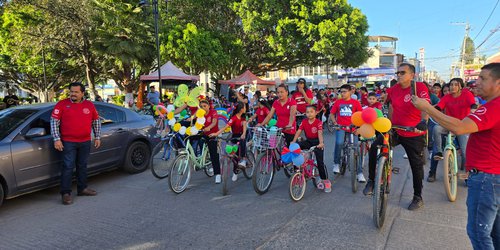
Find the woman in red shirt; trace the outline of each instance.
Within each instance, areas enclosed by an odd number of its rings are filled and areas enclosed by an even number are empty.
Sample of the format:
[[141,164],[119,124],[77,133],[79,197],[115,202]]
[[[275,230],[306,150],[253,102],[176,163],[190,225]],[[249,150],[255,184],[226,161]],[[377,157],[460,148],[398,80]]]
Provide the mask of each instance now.
[[285,138],[286,144],[288,147],[291,141],[292,141],[296,131],[296,123],[295,119],[297,111],[297,105],[294,99],[288,97],[289,92],[287,87],[282,83],[277,89],[278,98],[273,104],[271,109],[269,113],[262,123],[260,123],[256,126],[266,125],[276,112],[277,118],[277,122],[276,126],[283,129],[283,131]]
[[[221,182],[220,167],[219,155],[217,147],[217,141],[214,139],[207,136],[218,131],[218,115],[216,110],[212,108],[209,101],[205,100],[201,100],[199,105],[201,109],[205,110],[205,117],[204,115],[205,121],[203,131],[203,138],[202,142],[205,141],[207,142],[208,149],[214,172],[215,178],[215,183],[218,184]],[[202,145],[199,147],[202,148]]]
[[301,113],[301,114],[305,114],[306,110],[306,107],[311,104],[313,99],[313,95],[312,91],[307,88],[306,81],[304,78],[299,78],[296,85],[296,92],[292,94],[292,99],[294,99],[297,104],[297,111]]

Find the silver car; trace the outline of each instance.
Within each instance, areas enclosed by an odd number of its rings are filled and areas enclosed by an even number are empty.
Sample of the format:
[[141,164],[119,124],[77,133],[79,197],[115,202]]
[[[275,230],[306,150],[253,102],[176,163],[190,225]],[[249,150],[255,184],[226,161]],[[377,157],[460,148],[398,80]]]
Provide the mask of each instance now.
[[[0,111],[0,206],[4,200],[59,184],[62,157],[61,152],[54,149],[52,137],[50,133],[50,117],[55,103],[46,103],[37,105],[21,106]],[[127,172],[132,173],[141,172],[148,168],[152,160],[153,150],[160,140],[156,134],[155,121],[152,116],[140,115],[127,109],[111,104],[100,102],[94,102],[102,123],[101,140],[101,146],[98,150],[92,147],[88,164],[88,174],[93,175],[116,168],[121,168]]]

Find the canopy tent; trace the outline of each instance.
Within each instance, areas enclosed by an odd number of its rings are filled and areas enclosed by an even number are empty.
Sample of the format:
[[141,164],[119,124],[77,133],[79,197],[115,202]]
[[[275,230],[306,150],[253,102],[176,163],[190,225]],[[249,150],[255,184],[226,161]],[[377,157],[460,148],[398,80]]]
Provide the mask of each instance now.
[[254,74],[248,70],[247,69],[244,73],[233,79],[228,80],[224,80],[218,81],[220,84],[237,85],[257,84],[258,85],[273,85],[273,87],[276,83],[277,82],[273,81],[264,80],[258,77]]
[[[199,76],[189,75],[186,74],[178,68],[170,61],[169,61],[161,67],[161,79],[164,80],[173,80],[194,81],[198,81],[200,80]],[[140,80],[143,81],[158,81],[158,71],[154,71],[147,75],[144,75],[140,76]]]

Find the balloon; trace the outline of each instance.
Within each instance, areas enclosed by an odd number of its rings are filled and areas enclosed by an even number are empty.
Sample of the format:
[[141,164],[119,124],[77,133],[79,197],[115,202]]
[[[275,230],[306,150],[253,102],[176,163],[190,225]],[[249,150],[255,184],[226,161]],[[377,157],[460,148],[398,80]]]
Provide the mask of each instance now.
[[372,108],[367,108],[362,111],[362,119],[365,123],[372,124],[377,118],[377,112]]
[[198,109],[196,112],[196,116],[197,118],[201,118],[205,116],[204,115],[206,114],[206,111],[202,109]]
[[167,119],[170,120],[173,118],[174,118],[174,112],[169,112],[167,115]]
[[186,110],[182,110],[180,114],[182,116],[180,117],[185,117],[187,115],[187,111]]
[[295,143],[292,143],[291,145],[290,143],[289,150],[292,152],[296,154],[300,153],[300,148],[299,144]]
[[271,128],[272,127],[275,126],[277,122],[276,119],[271,119],[268,124]]
[[203,124],[197,123],[196,122],[195,127],[196,129],[201,130],[203,128]]
[[225,151],[227,154],[231,154],[233,149],[232,145],[226,145],[225,150]]
[[232,148],[232,152],[235,153],[238,151],[239,146],[237,145],[233,145]]
[[377,113],[377,117],[384,117],[383,112],[379,109],[375,108],[375,109]]
[[374,129],[382,133],[384,133],[388,132],[391,128],[392,124],[390,120],[387,118],[384,117],[380,117],[372,124]]
[[286,164],[290,163],[291,161],[292,163],[293,154],[289,153],[282,155],[281,158],[282,162]]
[[226,132],[226,133],[231,131],[231,127],[230,126],[227,128],[226,129],[224,132]]
[[190,136],[191,134],[192,136],[191,131],[191,127],[192,126],[186,128],[186,135]]
[[204,125],[206,121],[205,117],[200,117],[202,118],[197,118],[197,121],[195,121],[199,124],[200,124]]
[[186,130],[187,130],[185,126],[182,126],[179,130],[179,134],[183,135],[186,134]]
[[153,111],[156,111],[157,109],[157,105],[153,105]]
[[181,124],[179,123],[175,123],[177,124],[174,124],[173,128],[174,132],[179,132],[179,131],[181,128]]
[[371,124],[363,124],[358,130],[361,136],[365,138],[372,138],[375,134],[375,130]]
[[355,112],[351,117],[351,120],[352,124],[358,127],[359,127],[364,124],[364,122],[362,118],[362,112],[360,111]]
[[168,123],[169,126],[174,126],[176,124],[176,120],[177,119],[173,118],[169,120]]
[[159,116],[159,113],[156,109],[155,114],[157,116]]
[[166,109],[168,113],[171,112],[173,112],[175,110],[175,106],[171,104],[167,106]]
[[299,156],[294,157],[292,161],[294,166],[300,167],[298,166],[300,166],[304,163],[305,159],[303,155],[301,154],[297,155]]
[[199,130],[195,127],[191,127],[190,132],[191,135],[195,135],[198,134]]

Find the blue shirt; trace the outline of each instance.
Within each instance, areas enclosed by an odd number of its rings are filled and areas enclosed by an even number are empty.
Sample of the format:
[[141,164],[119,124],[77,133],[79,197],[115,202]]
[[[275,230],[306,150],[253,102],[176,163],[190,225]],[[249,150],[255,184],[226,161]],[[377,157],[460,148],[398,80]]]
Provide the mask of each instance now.
[[160,95],[159,92],[155,91],[156,92],[149,92],[147,95],[147,100],[155,105],[158,105],[159,103],[159,99]]

